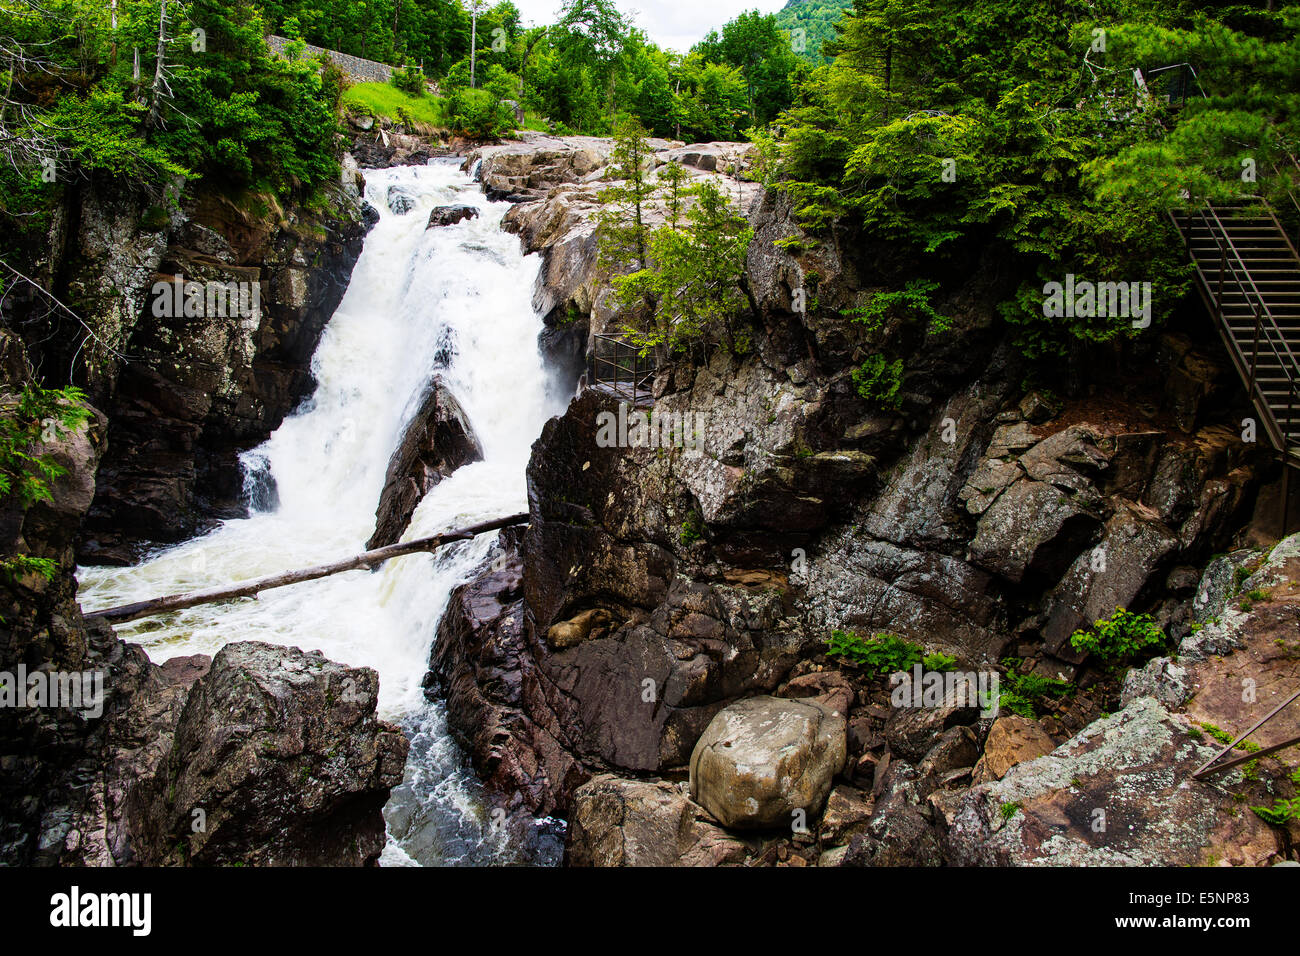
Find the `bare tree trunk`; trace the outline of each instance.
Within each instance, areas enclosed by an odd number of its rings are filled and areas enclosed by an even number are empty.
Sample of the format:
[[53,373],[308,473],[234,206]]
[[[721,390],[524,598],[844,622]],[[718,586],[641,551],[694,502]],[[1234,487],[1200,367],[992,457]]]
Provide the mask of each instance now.
[[155,75],[151,90],[151,103],[146,125],[149,130],[156,128],[161,117],[161,101],[165,91],[169,90],[165,79],[166,30],[167,0],[160,0],[160,21],[158,41],[156,55],[156,64]]
[[239,597],[251,597],[262,591],[316,579],[350,570],[370,569],[390,559],[413,553],[431,551],[446,544],[471,538],[478,534],[528,522],[528,514],[522,513],[434,536],[367,551],[350,558],[301,570],[281,573],[236,585],[172,595],[86,613],[86,618],[101,618],[110,622],[123,623],[143,617]]

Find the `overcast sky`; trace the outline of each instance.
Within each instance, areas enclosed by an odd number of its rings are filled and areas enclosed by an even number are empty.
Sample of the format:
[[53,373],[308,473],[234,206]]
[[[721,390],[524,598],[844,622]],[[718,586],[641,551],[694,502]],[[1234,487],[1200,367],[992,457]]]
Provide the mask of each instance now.
[[[685,52],[711,29],[718,28],[741,12],[754,9],[767,13],[775,12],[785,5],[786,0],[616,0],[617,7],[624,13],[635,13],[635,24],[646,32],[652,40],[662,47]],[[525,21],[537,25],[554,22],[563,0],[513,0]]]

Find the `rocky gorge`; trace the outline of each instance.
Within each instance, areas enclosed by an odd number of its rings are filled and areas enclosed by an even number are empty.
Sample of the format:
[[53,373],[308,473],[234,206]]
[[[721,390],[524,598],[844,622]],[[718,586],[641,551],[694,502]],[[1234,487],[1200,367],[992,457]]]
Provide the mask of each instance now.
[[[1281,568],[1270,502],[1277,503],[1277,467],[1240,433],[1247,408],[1220,353],[1190,304],[1179,326],[1124,345],[1072,355],[1058,392],[1036,384],[993,315],[999,268],[978,253],[944,295],[952,329],[936,336],[899,323],[868,333],[843,316],[868,291],[897,284],[905,265],[842,234],[807,248],[783,198],[739,178],[745,146],[652,144],[655,165],[678,160],[695,176],[721,179],[756,231],[743,278],[760,329],[753,354],[662,368],[655,382],[655,416],[687,411],[707,420],[706,452],[601,446],[596,423],[617,401],[587,388],[541,434],[529,465],[530,523],[523,533],[503,535],[498,564],[456,592],[440,626],[427,683],[447,700],[451,725],[505,805],[569,818],[572,864],[928,865],[1068,863],[1267,864],[1289,855],[1295,829],[1271,827],[1240,805],[1290,797],[1295,786],[1278,764],[1205,782],[1185,779],[1208,754],[1205,727],[1245,729],[1244,714],[1198,714],[1186,700],[1232,697],[1231,656],[1202,666],[1196,690],[1171,699],[1157,676],[1139,687],[1072,647],[1070,635],[1121,608],[1148,609],[1172,638],[1176,663],[1252,587],[1241,575],[1224,591],[1224,561]],[[547,317],[546,340],[560,360],[586,352],[591,334],[619,331],[608,278],[597,266],[594,218],[609,142],[538,137],[469,154],[486,191],[517,203],[505,221],[544,261],[533,304]],[[825,653],[827,634],[838,629],[897,634],[973,670],[990,669],[1069,683],[1072,697],[1035,717],[987,714],[956,701],[920,711],[893,707],[884,677]],[[872,351],[906,356],[906,375],[898,411],[873,408],[853,391],[847,370]],[[1122,835],[1108,838],[1094,811],[1122,821]],[[1294,668],[1294,650],[1283,652],[1268,668]]]
[[[1078,353],[1046,373],[1014,352],[994,306],[1006,292],[1003,264],[979,249],[945,285],[940,305],[952,327],[938,334],[899,320],[871,330],[844,313],[907,277],[910,264],[848,232],[811,243],[795,223],[788,199],[747,178],[747,145],[652,142],[654,166],[680,161],[693,180],[717,181],[755,229],[743,280],[755,330],[753,351],[665,365],[654,380],[654,415],[702,416],[704,449],[609,447],[597,439],[601,414],[618,412],[618,399],[587,386],[544,426],[527,463],[528,525],[506,530],[473,577],[453,590],[433,633],[425,683],[495,804],[520,817],[555,815],[568,821],[566,859],[571,865],[1266,865],[1294,857],[1297,823],[1270,825],[1244,807],[1295,797],[1296,784],[1275,757],[1201,782],[1188,780],[1218,732],[1242,730],[1293,685],[1300,653],[1293,640],[1297,544],[1269,520],[1280,491],[1276,463],[1240,434],[1249,408],[1219,346],[1190,303],[1173,327]],[[174,658],[160,667],[78,608],[73,559],[130,563],[148,546],[182,540],[247,505],[238,454],[257,444],[313,389],[309,359],[346,285],[366,228],[358,168],[425,163],[440,147],[362,133],[346,158],[335,207],[321,214],[190,197],[164,223],[136,198],[113,213],[88,196],[64,228],[67,260],[50,266],[81,304],[99,296],[90,397],[102,414],[56,449],[67,470],[52,500],[6,520],[7,533],[61,566],[54,580],[23,579],[5,590],[3,667],[104,668],[109,689],[102,718],[5,712],[5,862],[196,864],[374,863],[385,841],[381,806],[401,780],[408,746],[401,729],[377,717],[377,675],[301,651],[236,639],[212,657]],[[613,141],[523,133],[518,141],[469,149],[462,160],[489,198],[512,202],[503,224],[542,259],[532,304],[546,324],[539,342],[558,390],[574,392],[597,334],[621,330],[609,278],[598,265],[595,224]],[[834,631],[895,634],[968,670],[1067,682],[1071,693],[1038,701],[1032,717],[945,697],[935,706],[897,708],[887,675],[827,652]],[[483,451],[454,394],[439,384],[428,392],[389,460],[372,545],[398,540],[424,494]],[[260,283],[261,313],[217,328],[151,313],[146,290],[178,277]],[[1071,634],[1121,607],[1149,611],[1171,638],[1165,654],[1122,674],[1073,648]],[[899,407],[882,409],[857,393],[851,371],[873,353],[905,358]],[[49,348],[29,350],[13,368],[68,359]],[[439,206],[427,227],[453,227],[469,214]],[[1242,677],[1256,681],[1258,704],[1239,701]],[[159,230],[132,232],[133,215]],[[1279,724],[1259,746],[1287,737]]]

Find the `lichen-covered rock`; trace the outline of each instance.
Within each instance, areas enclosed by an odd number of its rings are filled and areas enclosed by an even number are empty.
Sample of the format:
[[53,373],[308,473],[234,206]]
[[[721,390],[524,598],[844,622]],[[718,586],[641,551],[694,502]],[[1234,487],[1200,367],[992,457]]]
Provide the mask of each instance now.
[[832,779],[843,767],[846,757],[845,718],[814,701],[756,697],[733,704],[719,712],[698,740],[690,760],[690,794],[726,827],[744,829],[789,826],[801,810],[808,821],[820,814],[831,788]]
[[1099,524],[1096,514],[1068,492],[1046,482],[1021,478],[1005,490],[982,515],[969,546],[970,561],[1015,583],[1023,582],[1028,574],[1048,581],[1058,575],[1089,539]]
[[148,864],[357,865],[374,864],[385,842],[382,809],[391,788],[401,782],[408,743],[398,727],[375,718],[378,676],[369,668],[347,668],[314,653],[251,642],[226,645],[213,659],[210,671],[192,687],[176,727],[171,747],[154,774],[133,797],[127,814],[136,858]]
[[[1243,550],[1215,559],[1205,571],[1193,603],[1200,622],[1179,643],[1176,658],[1159,657],[1125,675],[1121,696],[1122,704],[1149,697],[1201,724],[1235,735],[1255,724],[1293,692],[1300,679],[1300,640],[1296,636],[1300,612],[1300,596],[1293,584],[1300,579],[1300,534],[1280,541],[1268,554]],[[1248,738],[1253,745],[1266,746],[1300,735],[1300,714],[1288,707]]]
[[1110,717],[1095,722],[1047,756],[1013,766],[1000,781],[977,786],[967,793],[944,840],[947,857],[956,865],[1143,865],[1188,866],[1219,862],[1259,866],[1278,852],[1278,839],[1255,814],[1246,812],[1218,782],[1191,780],[1191,773],[1215,751],[1189,733],[1188,724],[1172,716],[1152,698],[1141,698]]

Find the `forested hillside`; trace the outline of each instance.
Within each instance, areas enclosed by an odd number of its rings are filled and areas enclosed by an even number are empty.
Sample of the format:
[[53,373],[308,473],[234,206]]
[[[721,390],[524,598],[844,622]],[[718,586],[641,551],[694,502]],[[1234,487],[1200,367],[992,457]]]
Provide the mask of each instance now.
[[845,11],[852,8],[852,0],[790,0],[776,15],[777,24],[782,30],[791,31],[803,30],[803,34],[792,34],[797,41],[794,48],[800,55],[815,63],[823,62],[823,45],[836,37],[835,27]]
[[[1187,279],[1182,253],[1165,211],[1207,199],[1230,200],[1263,193],[1295,226],[1300,135],[1300,7],[1117,0],[1069,3],[1050,9],[1029,0],[972,3],[922,0],[858,0],[829,49],[835,62],[816,70],[766,143],[773,180],[795,197],[803,221],[815,231],[845,217],[868,231],[930,255],[936,282],[950,258],[972,243],[1000,242],[1014,251],[1029,273],[1016,300],[1003,305],[1004,316],[1021,327],[1020,343],[1030,352],[1055,351],[1065,339],[1103,340],[1122,332],[1116,321],[1047,319],[1040,305],[1043,279],[1068,273],[1149,276],[1158,302],[1176,303]],[[1144,70],[1141,88],[1133,71]]]
[[[792,196],[812,236],[837,221],[928,254],[929,270],[892,309],[923,314],[948,262],[974,244],[998,243],[1013,251],[1025,274],[1019,295],[1002,307],[1028,353],[1056,352],[1066,339],[1102,340],[1123,331],[1105,320],[1044,319],[1035,292],[1046,276],[1145,270],[1160,302],[1177,301],[1187,270],[1163,212],[1188,201],[1263,193],[1289,223],[1296,220],[1300,9],[1293,3],[1245,5],[1116,0],[1070,2],[1049,10],[1030,0],[857,0],[831,34],[829,4],[793,3],[778,15],[742,14],[701,39],[687,56],[659,49],[612,0],[565,0],[556,23],[527,27],[509,0],[481,10],[471,64],[468,13],[458,0],[386,0],[374,5],[298,0],[288,2],[127,0],[114,10],[86,0],[7,0],[3,8],[5,164],[0,172],[0,207],[9,243],[21,248],[41,233],[43,212],[68,180],[101,173],[143,181],[158,195],[174,176],[219,187],[305,196],[336,173],[336,112],[347,82],[329,65],[271,56],[262,38],[269,31],[398,64],[395,118],[414,123],[417,116],[473,138],[510,135],[518,103],[532,127],[556,133],[609,134],[621,119],[636,119],[649,134],[689,141],[756,139],[765,181]],[[795,48],[793,22],[806,22],[830,59],[820,65]],[[426,91],[425,80],[436,81],[442,97]]]

